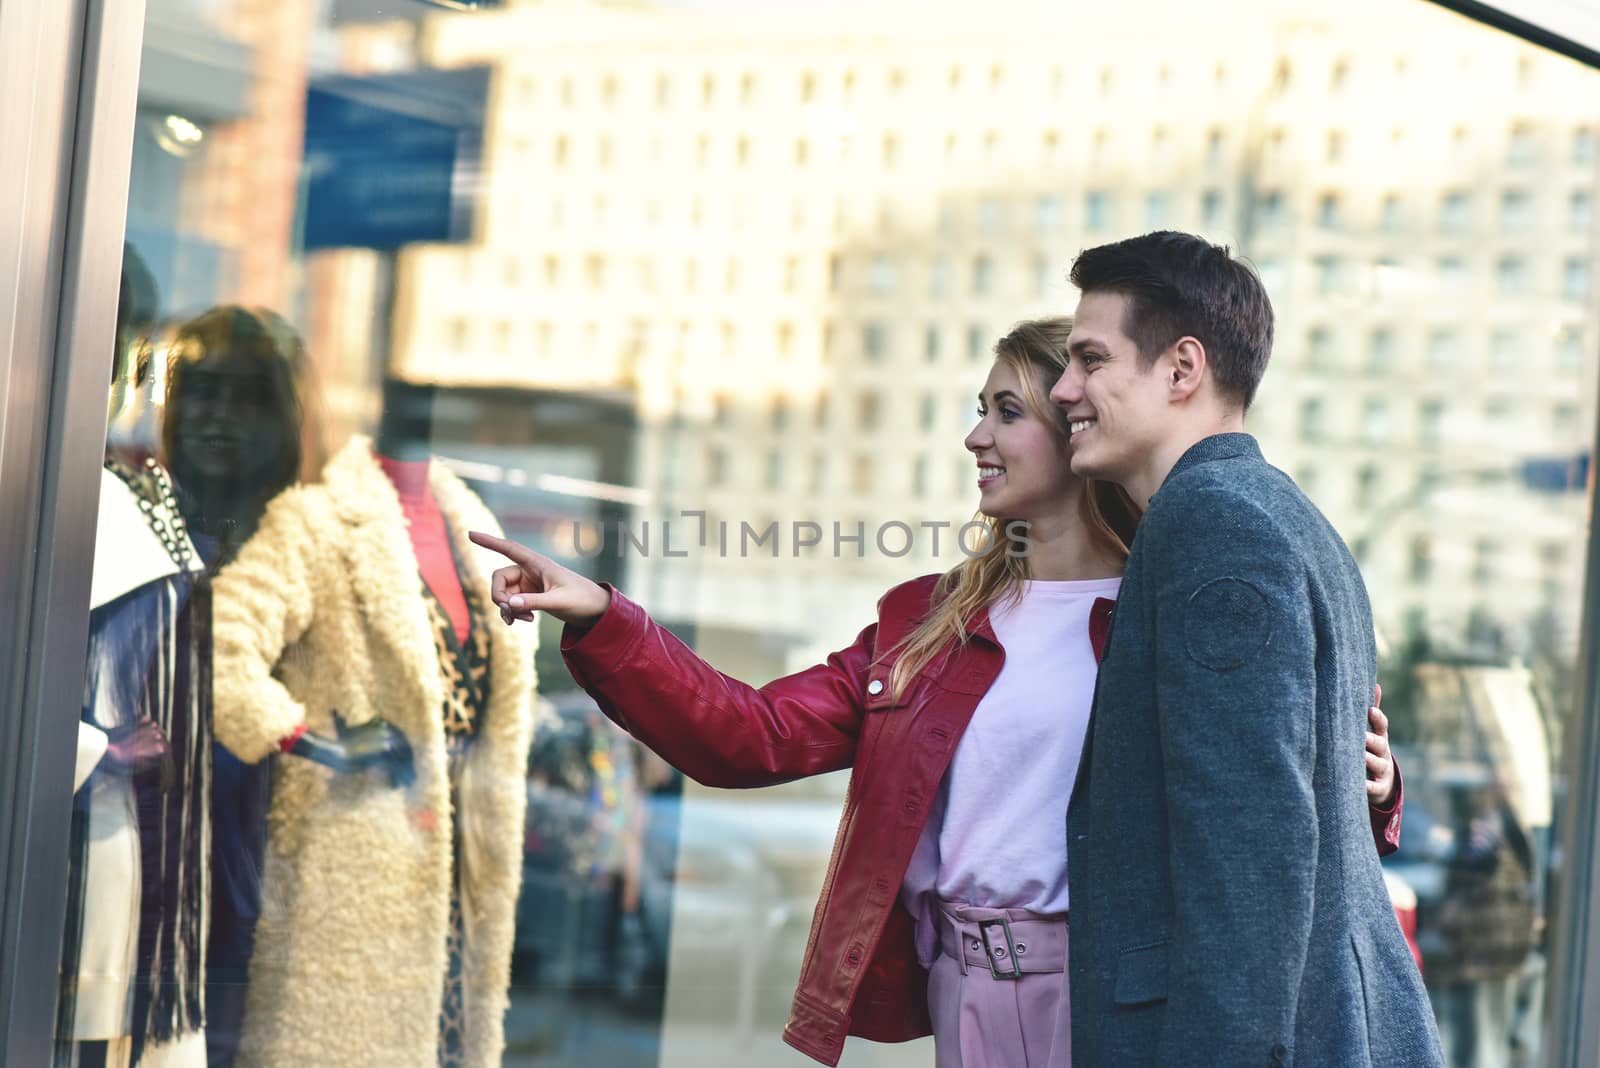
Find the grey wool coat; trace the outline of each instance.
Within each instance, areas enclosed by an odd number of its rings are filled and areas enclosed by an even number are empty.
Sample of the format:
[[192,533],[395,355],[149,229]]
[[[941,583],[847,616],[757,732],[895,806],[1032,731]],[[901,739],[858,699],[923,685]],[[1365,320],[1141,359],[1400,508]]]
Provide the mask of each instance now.
[[1067,818],[1071,912],[1070,959],[1074,1065],[1080,1068],[1205,1065],[1424,1068],[1444,1065],[1429,1002],[1385,890],[1368,816],[1362,754],[1376,661],[1370,605],[1357,566],[1334,529],[1286,475],[1266,463],[1250,435],[1228,433],[1201,440],[1182,457],[1152,500],[1134,542],[1099,678],[1091,729]]

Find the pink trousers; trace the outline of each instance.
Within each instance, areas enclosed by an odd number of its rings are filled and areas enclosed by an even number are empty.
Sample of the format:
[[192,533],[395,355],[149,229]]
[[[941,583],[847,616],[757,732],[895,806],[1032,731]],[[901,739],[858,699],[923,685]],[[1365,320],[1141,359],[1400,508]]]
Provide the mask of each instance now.
[[1066,913],[1047,915],[1020,909],[992,909],[941,901],[935,917],[940,951],[930,971],[928,998],[935,1039],[935,1068],[1071,1068],[1070,1005],[1067,968],[1068,926]]

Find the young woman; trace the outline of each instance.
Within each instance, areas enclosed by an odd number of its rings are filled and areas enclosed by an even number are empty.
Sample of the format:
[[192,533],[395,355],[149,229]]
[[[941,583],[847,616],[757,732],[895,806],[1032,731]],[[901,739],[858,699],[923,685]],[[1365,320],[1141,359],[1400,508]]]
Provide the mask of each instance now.
[[[852,779],[784,1039],[820,1062],[837,1064],[847,1034],[898,1042],[934,1033],[939,1067],[1070,1065],[1069,1001],[1066,996],[1067,898],[1065,815],[1089,720],[1096,675],[1136,515],[1121,493],[1071,474],[1065,418],[1046,396],[1066,365],[1067,319],[1023,322],[1000,340],[966,447],[976,460],[980,512],[991,529],[985,552],[945,572],[892,588],[879,602],[877,622],[825,663],[755,689],[714,670],[623,596],[520,546],[486,535],[473,538],[515,562],[495,574],[492,593],[508,624],[545,610],[567,623],[562,649],[570,671],[610,717],[686,774],[709,786],[750,787],[851,767]],[[1385,738],[1373,736],[1369,792],[1380,849],[1392,848],[1398,793]]]

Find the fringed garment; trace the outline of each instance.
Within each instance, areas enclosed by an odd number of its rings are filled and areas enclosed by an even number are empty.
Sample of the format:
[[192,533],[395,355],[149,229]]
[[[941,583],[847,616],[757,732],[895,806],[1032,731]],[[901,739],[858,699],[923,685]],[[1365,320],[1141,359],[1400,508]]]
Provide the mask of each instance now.
[[[112,461],[103,482],[82,722],[92,729],[114,734],[147,719],[157,723],[167,740],[176,773],[170,788],[163,790],[159,770],[128,776],[101,763],[75,794],[68,909],[57,1025],[59,1063],[164,1064],[193,1058],[155,1055],[203,1031],[203,981],[209,883],[211,737],[210,620],[208,589],[165,472],[151,461],[138,469]],[[107,1043],[106,1050],[83,1050],[85,1043]]]

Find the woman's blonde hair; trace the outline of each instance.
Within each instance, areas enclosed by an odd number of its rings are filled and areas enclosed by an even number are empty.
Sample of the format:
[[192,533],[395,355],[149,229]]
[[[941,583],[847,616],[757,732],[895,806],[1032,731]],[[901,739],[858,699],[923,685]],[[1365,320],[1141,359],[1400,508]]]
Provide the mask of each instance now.
[[[1030,577],[1028,554],[1019,550],[1023,533],[1011,529],[1012,519],[979,515],[974,519],[988,528],[979,550],[942,575],[933,590],[929,613],[903,641],[883,654],[883,658],[900,654],[890,674],[890,692],[898,702],[915,677],[944,651],[966,643],[968,626],[978,613],[1021,594],[1023,582]],[[1067,366],[1067,341],[1073,322],[1068,316],[1020,322],[994,346],[996,360],[1017,372],[1026,407],[1057,435],[1064,459],[1070,432],[1065,413],[1048,399],[1048,391]],[[1088,478],[1081,500],[1082,516],[1094,539],[1110,552],[1126,559],[1140,511],[1118,485]]]

